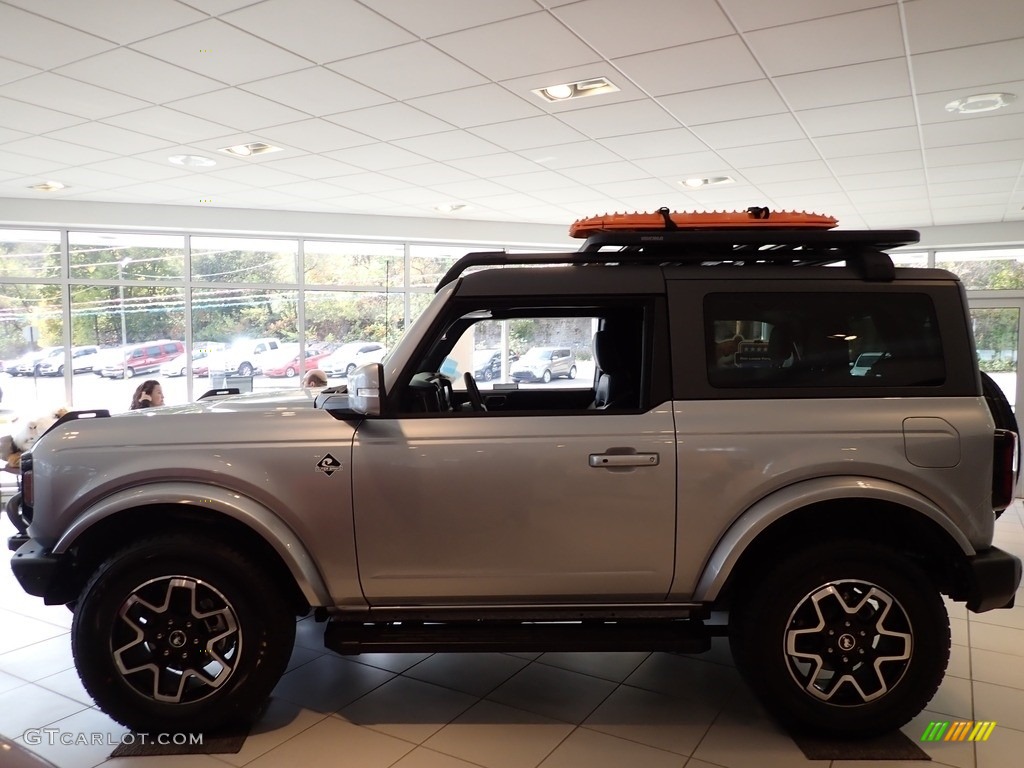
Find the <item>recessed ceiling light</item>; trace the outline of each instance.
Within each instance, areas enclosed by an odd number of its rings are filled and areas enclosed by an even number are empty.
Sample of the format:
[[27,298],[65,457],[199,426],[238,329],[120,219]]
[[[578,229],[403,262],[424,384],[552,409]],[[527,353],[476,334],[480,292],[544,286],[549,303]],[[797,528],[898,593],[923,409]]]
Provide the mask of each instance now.
[[444,213],[451,213],[468,208],[468,205],[464,203],[446,203],[435,206],[435,210]]
[[63,183],[56,181],[47,181],[39,184],[29,186],[30,189],[45,192],[53,192],[68,188]]
[[218,150],[235,156],[245,157],[279,151],[283,150],[281,148],[261,142],[250,143],[223,148]]
[[189,167],[211,167],[216,165],[216,161],[211,158],[196,155],[184,154],[169,156],[168,161],[172,164]]
[[1016,95],[1009,93],[987,93],[985,94],[975,94],[953,100],[945,105],[946,111],[964,114],[992,111],[1007,106],[1016,99]]
[[610,93],[620,91],[617,87],[605,78],[602,77],[549,86],[531,91],[548,102],[555,102]]
[[693,178],[689,178],[679,182],[681,184],[687,187],[696,189],[702,187],[728,184],[735,183],[735,179],[728,176],[715,176],[717,177]]

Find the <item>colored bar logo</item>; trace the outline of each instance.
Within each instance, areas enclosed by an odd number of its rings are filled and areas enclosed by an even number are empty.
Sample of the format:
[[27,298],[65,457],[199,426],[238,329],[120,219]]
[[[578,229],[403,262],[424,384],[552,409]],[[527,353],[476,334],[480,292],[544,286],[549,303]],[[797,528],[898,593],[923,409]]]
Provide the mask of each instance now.
[[953,741],[972,741],[976,742],[987,741],[991,735],[996,725],[996,721],[958,721],[954,722],[944,721],[934,721],[929,723],[921,738],[922,742]]

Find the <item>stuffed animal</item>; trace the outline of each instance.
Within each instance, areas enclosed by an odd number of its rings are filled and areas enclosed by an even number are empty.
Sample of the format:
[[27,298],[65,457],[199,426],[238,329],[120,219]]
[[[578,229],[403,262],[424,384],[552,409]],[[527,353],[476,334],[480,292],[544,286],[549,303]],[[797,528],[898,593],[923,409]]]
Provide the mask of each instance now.
[[6,468],[15,471],[20,467],[21,454],[30,449],[42,434],[48,429],[60,418],[67,413],[67,409],[62,407],[48,413],[29,419],[18,419],[12,423],[13,431],[10,437],[10,448],[4,439],[3,448],[7,455],[3,457],[6,461]]

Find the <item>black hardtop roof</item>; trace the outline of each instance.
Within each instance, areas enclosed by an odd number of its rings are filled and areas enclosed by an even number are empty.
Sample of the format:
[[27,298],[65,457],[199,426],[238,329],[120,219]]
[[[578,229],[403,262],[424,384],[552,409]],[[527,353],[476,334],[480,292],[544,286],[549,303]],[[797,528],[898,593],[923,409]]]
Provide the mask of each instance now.
[[471,267],[488,266],[565,264],[569,265],[600,264],[620,266],[682,264],[716,265],[771,264],[793,266],[816,266],[844,262],[859,271],[864,280],[891,281],[894,277],[893,263],[886,250],[919,242],[919,232],[912,230],[837,230],[755,229],[703,230],[605,232],[590,236],[577,252],[512,254],[505,252],[472,252],[460,258],[439,281],[436,290],[453,281]]

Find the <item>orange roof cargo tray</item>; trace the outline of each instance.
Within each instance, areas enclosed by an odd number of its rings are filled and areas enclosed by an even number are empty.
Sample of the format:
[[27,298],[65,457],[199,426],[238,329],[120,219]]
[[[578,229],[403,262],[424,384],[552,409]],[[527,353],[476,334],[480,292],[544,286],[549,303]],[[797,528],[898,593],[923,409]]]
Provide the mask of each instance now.
[[771,211],[766,208],[751,207],[744,211],[720,212],[674,212],[664,208],[652,213],[617,213],[578,219],[570,227],[569,232],[571,237],[584,238],[603,232],[757,228],[755,229],[831,229],[839,223],[835,218],[827,215],[803,212]]

